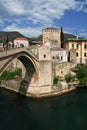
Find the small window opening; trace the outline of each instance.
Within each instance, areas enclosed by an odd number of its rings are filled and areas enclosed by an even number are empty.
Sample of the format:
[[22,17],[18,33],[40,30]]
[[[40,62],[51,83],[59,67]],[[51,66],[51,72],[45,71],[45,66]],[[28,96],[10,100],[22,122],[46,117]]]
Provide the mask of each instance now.
[[43,57],[46,58],[46,55],[44,53]]

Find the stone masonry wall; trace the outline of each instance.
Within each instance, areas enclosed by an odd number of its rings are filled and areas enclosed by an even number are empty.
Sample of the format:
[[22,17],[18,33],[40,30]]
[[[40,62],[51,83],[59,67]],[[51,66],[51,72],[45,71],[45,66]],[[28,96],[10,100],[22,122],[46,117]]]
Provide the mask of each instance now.
[[72,63],[66,62],[62,63],[55,63],[55,65],[53,65],[53,76],[58,76],[63,79],[67,73],[68,74],[71,70],[70,69],[75,67],[77,65]]

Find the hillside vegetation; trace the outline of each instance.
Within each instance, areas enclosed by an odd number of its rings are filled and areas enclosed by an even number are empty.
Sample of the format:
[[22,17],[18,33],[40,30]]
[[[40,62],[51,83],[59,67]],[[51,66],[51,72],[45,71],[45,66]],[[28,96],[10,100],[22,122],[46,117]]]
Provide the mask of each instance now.
[[7,40],[13,42],[14,39],[20,37],[24,37],[21,33],[17,32],[6,32],[0,31],[0,42],[6,43]]
[[[15,31],[11,32],[6,32],[0,31],[0,42],[6,43],[8,41],[6,40],[13,42],[14,39],[20,37],[26,37],[20,33]],[[32,43],[32,41],[42,41],[42,35],[37,36],[39,37],[33,37],[31,38],[27,37],[30,42]],[[76,37],[74,35],[70,34],[64,33],[64,39]]]

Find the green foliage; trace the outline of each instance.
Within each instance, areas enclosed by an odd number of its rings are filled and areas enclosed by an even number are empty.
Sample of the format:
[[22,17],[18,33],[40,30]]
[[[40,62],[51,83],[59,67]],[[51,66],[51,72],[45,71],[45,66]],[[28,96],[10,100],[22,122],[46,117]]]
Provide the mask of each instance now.
[[85,66],[79,66],[77,72],[77,77],[78,79],[87,78],[87,65],[83,65]]
[[21,76],[22,75],[22,71],[21,68],[16,68],[15,73],[15,75]]
[[87,86],[87,65],[82,65],[84,66],[79,66],[77,69],[77,76],[76,74],[77,77],[80,81],[79,85],[82,86]]
[[58,77],[54,77],[53,82],[53,84],[57,84],[58,82]]
[[82,78],[81,80],[80,78],[80,82],[79,85],[82,86],[87,86],[87,78]]
[[10,80],[15,78],[15,76],[21,76],[22,74],[22,70],[19,68],[15,68],[17,69],[13,72],[7,71],[7,70],[3,72],[4,73],[0,76],[0,80]]
[[70,72],[69,75],[68,73],[65,77],[66,82],[69,83],[73,81],[74,81],[75,77],[76,76],[72,76]]
[[29,44],[32,45],[32,41],[30,39]]

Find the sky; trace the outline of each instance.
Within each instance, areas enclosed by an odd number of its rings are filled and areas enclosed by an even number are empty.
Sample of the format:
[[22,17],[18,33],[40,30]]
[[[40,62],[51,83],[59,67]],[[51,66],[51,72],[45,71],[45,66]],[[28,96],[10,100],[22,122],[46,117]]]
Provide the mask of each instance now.
[[87,39],[87,0],[0,0],[0,31],[8,31],[6,32],[13,31],[17,31],[27,37],[36,37],[41,34],[42,34],[42,29],[49,27],[60,28],[62,27],[64,32],[66,33],[70,33],[71,34],[76,35],[77,32],[80,37],[86,37]]

